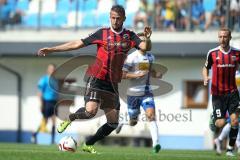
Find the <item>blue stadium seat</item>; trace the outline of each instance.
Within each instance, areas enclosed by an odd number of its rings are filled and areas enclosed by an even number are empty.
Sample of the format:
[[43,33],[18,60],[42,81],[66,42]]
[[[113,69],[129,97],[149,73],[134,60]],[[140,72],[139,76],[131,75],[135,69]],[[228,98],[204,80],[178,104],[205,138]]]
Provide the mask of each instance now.
[[23,24],[22,22],[23,26],[30,27],[37,27],[38,23],[38,15],[36,14],[29,14],[25,16],[23,16]]
[[121,6],[126,7],[126,0],[116,0],[116,4],[123,5]]
[[78,1],[78,11],[88,11],[95,10],[97,8],[98,2],[97,0],[72,0],[70,6],[71,4],[71,11],[76,11],[76,6]]
[[98,27],[109,26],[110,22],[109,21],[110,17],[109,19],[109,13],[107,12],[108,13],[104,13],[98,14],[98,15],[96,20],[97,24]]
[[59,0],[57,1],[56,10],[58,12],[63,12],[68,13],[69,12],[71,7],[71,3],[70,0]]
[[96,16],[94,13],[95,12],[84,12],[83,15],[82,21],[82,25],[79,27],[95,27],[96,25],[96,18],[95,20]]
[[84,11],[96,10],[95,9],[97,8],[98,2],[97,0],[85,0],[84,3]]
[[14,11],[16,7],[16,0],[7,0],[7,5],[10,7],[11,11]]
[[47,14],[42,14],[40,20],[40,25],[43,27],[53,27],[53,23],[54,15],[51,13],[45,13]]
[[[29,14],[23,17],[23,25],[27,27],[37,27],[38,25],[38,14]],[[45,27],[53,27],[53,14],[52,14],[46,13],[48,14],[42,14],[40,18],[40,26]]]
[[67,14],[64,12],[56,12],[54,15],[53,26],[58,27],[62,27],[66,25],[67,23]]
[[24,11],[27,11],[29,7],[29,0],[18,0],[16,5],[16,9]]
[[67,18],[69,11],[70,13],[71,8],[71,4],[70,0],[58,0],[57,3],[56,7],[56,11],[53,17],[53,26],[56,27],[62,27],[67,24]]
[[84,9],[84,5],[85,1],[84,3],[85,0],[76,0],[72,0],[70,4],[70,10],[72,11],[76,11],[77,10],[76,6],[77,8],[77,1],[78,1],[78,11],[83,11]]
[[126,16],[126,21],[125,19],[124,25],[127,27],[132,27],[135,25],[133,24],[135,13],[128,13]]

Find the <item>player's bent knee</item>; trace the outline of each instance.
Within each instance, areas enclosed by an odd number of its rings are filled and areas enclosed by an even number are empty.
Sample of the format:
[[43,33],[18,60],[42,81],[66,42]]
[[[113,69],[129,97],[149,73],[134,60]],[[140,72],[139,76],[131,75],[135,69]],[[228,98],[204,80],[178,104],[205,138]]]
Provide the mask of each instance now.
[[92,115],[94,115],[94,117],[97,113],[98,109],[98,104],[95,102],[87,102],[86,107],[85,105],[85,110]]
[[218,128],[222,128],[225,124],[226,123],[224,119],[219,119],[218,121],[217,119],[215,124]]
[[85,108],[85,112],[86,112],[92,116],[93,118],[97,113],[98,109],[93,109]]

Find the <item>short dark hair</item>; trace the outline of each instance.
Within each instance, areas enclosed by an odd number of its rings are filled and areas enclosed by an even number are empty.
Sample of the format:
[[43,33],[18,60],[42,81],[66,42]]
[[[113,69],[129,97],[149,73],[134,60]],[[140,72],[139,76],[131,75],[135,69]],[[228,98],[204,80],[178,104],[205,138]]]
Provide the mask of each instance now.
[[125,10],[123,6],[116,4],[118,5],[113,5],[111,9],[111,11],[114,11],[124,16],[125,16]]
[[48,66],[54,66],[52,67],[56,68],[56,65],[53,63],[49,63]]
[[224,28],[220,28],[220,31],[224,31],[228,32],[230,37],[231,37],[231,30],[228,28],[222,27]]

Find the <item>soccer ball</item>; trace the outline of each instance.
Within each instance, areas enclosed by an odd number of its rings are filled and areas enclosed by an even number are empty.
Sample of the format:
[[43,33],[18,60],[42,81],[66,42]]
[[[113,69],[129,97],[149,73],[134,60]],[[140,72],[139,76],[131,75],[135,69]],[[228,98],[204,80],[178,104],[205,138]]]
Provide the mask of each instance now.
[[74,138],[70,136],[66,136],[62,138],[61,139],[59,142],[58,146],[60,151],[65,151],[63,152],[67,151],[71,152],[75,152],[77,148],[77,142],[73,139]]

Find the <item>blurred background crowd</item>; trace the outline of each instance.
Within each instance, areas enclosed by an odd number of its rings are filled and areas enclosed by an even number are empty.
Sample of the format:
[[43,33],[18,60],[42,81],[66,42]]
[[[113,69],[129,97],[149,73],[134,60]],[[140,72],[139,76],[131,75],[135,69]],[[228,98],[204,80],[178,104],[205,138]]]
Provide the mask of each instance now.
[[200,30],[202,31],[214,29],[225,26],[227,26],[234,30],[239,31],[240,29],[240,0],[0,0],[0,25],[2,29],[11,28],[71,28],[90,28],[103,26],[107,26],[109,23],[109,11],[112,5],[119,4],[125,6],[127,18],[124,26],[135,28],[142,28],[143,26],[150,25],[155,30],[179,31],[192,30]]

